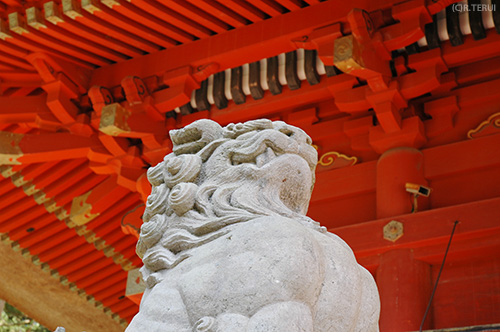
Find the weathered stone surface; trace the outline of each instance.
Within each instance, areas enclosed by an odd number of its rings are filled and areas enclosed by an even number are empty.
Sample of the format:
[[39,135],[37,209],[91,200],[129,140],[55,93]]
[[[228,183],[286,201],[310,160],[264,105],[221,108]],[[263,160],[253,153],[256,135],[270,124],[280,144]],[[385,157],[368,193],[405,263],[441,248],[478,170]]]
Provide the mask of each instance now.
[[200,120],[180,130],[171,132],[174,153],[168,154],[162,162],[148,171],[148,177],[153,186],[152,194],[149,198],[137,250],[145,263],[141,271],[147,286],[139,311],[126,331],[211,332],[289,332],[378,331],[379,302],[377,289],[370,273],[358,265],[351,250],[340,238],[328,232],[316,222],[305,216],[313,186],[317,155],[309,137],[301,130],[283,123],[263,119],[239,124],[231,124],[224,128],[209,120]]

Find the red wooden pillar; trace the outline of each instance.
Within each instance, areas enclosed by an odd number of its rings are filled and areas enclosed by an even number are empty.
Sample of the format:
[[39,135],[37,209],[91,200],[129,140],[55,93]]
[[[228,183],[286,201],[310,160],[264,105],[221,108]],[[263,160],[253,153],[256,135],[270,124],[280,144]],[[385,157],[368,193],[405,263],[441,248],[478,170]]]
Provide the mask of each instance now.
[[[410,213],[412,209],[412,195],[405,190],[405,183],[412,183],[420,185],[427,185],[427,182],[423,175],[423,154],[418,150],[411,148],[405,148],[403,147],[390,150],[384,153],[379,159],[377,165],[376,195],[377,213],[377,217],[381,218]],[[418,200],[418,211],[428,208],[428,202],[427,198],[422,198]]]
[[[378,285],[381,302],[380,332],[391,332],[418,331],[430,296],[431,288],[431,270],[428,264],[414,259],[411,249],[401,249],[387,252],[381,256],[380,263],[376,273],[376,280]],[[405,184],[409,182],[421,185],[428,185],[423,175],[423,154],[418,150],[411,148],[397,148],[388,151],[381,156],[377,164],[376,196],[377,202],[377,217],[382,218],[407,214],[412,211],[412,195],[406,191]],[[419,210],[425,209],[428,201],[424,198],[418,202]]]
[[[429,265],[425,263],[414,259],[413,252],[409,249],[403,249],[389,251],[381,256],[380,264],[376,272],[376,280],[378,285],[381,302],[380,332],[393,332],[418,331],[430,296],[432,286],[431,281],[431,269]],[[430,326],[431,317],[428,317],[424,326],[426,328]]]

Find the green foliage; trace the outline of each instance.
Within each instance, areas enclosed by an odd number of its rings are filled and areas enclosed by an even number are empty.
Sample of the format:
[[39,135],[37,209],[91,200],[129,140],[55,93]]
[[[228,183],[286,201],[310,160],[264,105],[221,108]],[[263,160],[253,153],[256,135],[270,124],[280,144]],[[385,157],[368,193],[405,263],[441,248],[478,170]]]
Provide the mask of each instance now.
[[0,332],[52,332],[41,325],[37,322],[23,314],[23,313],[6,302],[4,309],[1,313],[0,322]]

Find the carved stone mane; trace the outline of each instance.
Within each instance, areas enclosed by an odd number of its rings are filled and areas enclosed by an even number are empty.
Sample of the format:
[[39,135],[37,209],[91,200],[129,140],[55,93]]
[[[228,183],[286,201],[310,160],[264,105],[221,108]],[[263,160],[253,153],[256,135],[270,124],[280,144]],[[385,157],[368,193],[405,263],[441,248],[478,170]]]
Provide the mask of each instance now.
[[317,155],[309,137],[300,129],[279,121],[262,119],[222,127],[211,120],[199,120],[184,128],[170,132],[174,151],[146,173],[153,189],[146,204],[137,252],[144,262],[141,272],[148,288],[144,295],[139,313],[126,331],[170,331],[174,332],[201,331],[211,332],[304,331],[377,331],[379,305],[376,288],[370,274],[356,263],[352,252],[342,240],[328,232],[316,222],[305,216],[314,184]]
[[[275,122],[265,119],[246,122],[242,124],[231,124],[224,128],[209,120],[200,120],[182,129],[171,132],[174,152],[166,156],[162,162],[147,171],[148,179],[152,185],[152,192],[147,201],[137,252],[145,264],[142,275],[148,275],[161,269],[172,268],[189,256],[185,250],[201,245],[225,234],[224,227],[239,222],[244,222],[262,216],[279,215],[299,219],[305,224],[318,230],[324,231],[318,223],[304,216],[308,205],[308,199],[299,206],[290,207],[284,204],[272,184],[253,181],[248,181],[228,170],[225,162],[230,162],[232,166],[247,164],[253,166],[248,172],[259,173],[258,169],[264,167],[267,162],[285,153],[298,154],[308,162],[310,169],[310,182],[309,195],[312,191],[317,157],[315,149],[310,146],[311,140],[303,131],[279,121]],[[222,166],[220,160],[211,162],[212,154],[218,149],[228,155]],[[217,166],[217,172],[206,168]],[[256,200],[249,200],[250,196]]]

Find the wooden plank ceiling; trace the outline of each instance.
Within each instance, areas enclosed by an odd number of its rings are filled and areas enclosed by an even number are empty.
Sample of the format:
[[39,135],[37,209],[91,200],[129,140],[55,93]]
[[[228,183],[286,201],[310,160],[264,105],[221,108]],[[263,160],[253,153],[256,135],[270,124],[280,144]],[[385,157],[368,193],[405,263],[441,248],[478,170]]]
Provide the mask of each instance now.
[[[491,108],[453,121],[458,109],[465,110],[472,103],[497,97],[491,86],[498,86],[500,46],[500,18],[496,15],[471,16],[462,27],[456,13],[443,8],[457,1],[421,2],[380,1],[254,0],[71,0],[39,1],[1,0],[0,5],[0,211],[0,234],[4,242],[125,327],[138,310],[138,305],[125,295],[127,272],[142,265],[135,253],[136,237],[149,188],[144,173],[149,166],[158,163],[171,148],[168,130],[183,126],[199,118],[211,118],[223,124],[263,117],[282,119],[310,131],[322,157],[319,172],[327,172],[359,162],[372,162],[395,143],[423,148],[462,141],[470,130],[490,115]],[[369,46],[372,62],[349,75],[342,73],[332,51],[335,38],[353,36]],[[331,189],[319,182],[315,200],[321,202],[332,198]],[[348,221],[354,223],[375,219],[374,212],[358,213]],[[310,213],[318,220],[325,215],[319,203]],[[442,128],[457,129],[443,134]],[[351,13],[353,7],[366,10]],[[336,167],[328,159],[337,159]],[[371,19],[362,21],[367,12]]]

